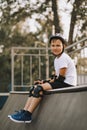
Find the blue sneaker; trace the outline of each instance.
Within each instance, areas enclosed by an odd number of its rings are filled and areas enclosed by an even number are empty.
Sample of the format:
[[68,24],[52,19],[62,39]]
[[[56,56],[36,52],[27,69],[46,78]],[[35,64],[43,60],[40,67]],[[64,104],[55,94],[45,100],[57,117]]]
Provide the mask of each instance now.
[[9,119],[11,116],[17,115],[18,116],[25,112],[25,110],[18,110],[20,111],[15,111],[16,113],[9,115],[8,114]]
[[18,114],[11,115],[10,119],[15,122],[18,123],[31,123],[32,119],[31,115],[32,115],[30,112],[26,111],[24,113],[20,114],[16,115]]

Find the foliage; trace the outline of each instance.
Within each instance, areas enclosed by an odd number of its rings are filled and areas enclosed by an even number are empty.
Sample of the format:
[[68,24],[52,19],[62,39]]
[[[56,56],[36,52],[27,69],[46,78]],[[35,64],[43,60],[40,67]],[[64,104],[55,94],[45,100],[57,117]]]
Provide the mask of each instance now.
[[[86,0],[79,0],[81,1],[75,0],[73,4],[73,9],[71,13],[71,18],[70,27],[69,34],[68,43],[71,44],[74,42],[72,41],[78,41],[78,40],[82,38],[80,37],[83,37],[87,35],[86,31],[87,19],[86,20],[87,15],[86,17],[87,13],[86,14],[87,10],[86,5]],[[77,31],[76,33],[76,29],[77,27]],[[68,1],[71,2],[71,0]]]

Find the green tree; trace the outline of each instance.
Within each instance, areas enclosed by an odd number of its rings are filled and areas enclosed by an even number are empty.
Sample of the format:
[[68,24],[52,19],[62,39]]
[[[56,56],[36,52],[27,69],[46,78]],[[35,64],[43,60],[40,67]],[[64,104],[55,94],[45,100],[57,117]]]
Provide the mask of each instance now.
[[57,0],[52,0],[52,9],[54,17],[53,18],[53,23],[55,27],[55,33],[60,33],[61,29],[59,22],[59,20],[58,9]]
[[[75,0],[73,4],[73,9],[71,13],[71,18],[70,27],[69,34],[68,43],[71,44],[75,41],[77,40],[75,39],[79,39],[79,36],[81,40],[81,37],[80,37],[78,33],[82,33],[82,37],[85,36],[86,36],[86,27],[87,23],[86,14],[87,9],[86,8],[86,0],[78,0],[80,1],[76,0]],[[79,26],[83,26],[78,30],[78,32],[76,36],[74,40],[74,31],[77,24],[79,29]],[[81,22],[83,23],[80,23]]]

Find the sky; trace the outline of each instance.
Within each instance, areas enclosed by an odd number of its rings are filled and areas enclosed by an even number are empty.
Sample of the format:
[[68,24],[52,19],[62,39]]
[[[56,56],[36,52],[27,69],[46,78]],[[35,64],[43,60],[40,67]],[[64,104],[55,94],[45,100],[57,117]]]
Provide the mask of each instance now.
[[68,39],[69,30],[70,20],[71,16],[70,15],[71,12],[73,7],[72,6],[70,2],[67,4],[67,0],[62,0],[62,3],[61,0],[59,0],[59,12],[61,15],[62,16],[61,19],[62,24],[65,38]]

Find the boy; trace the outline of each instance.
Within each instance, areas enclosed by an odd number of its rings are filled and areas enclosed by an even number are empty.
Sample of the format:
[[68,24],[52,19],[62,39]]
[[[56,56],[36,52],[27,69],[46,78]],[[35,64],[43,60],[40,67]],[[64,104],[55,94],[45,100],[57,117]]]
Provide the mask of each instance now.
[[35,81],[35,85],[30,88],[30,92],[29,97],[27,101],[23,110],[19,110],[19,111],[13,114],[8,116],[12,121],[20,123],[30,123],[32,120],[32,114],[35,109],[40,102],[43,96],[44,92],[44,91],[54,89],[62,88],[66,87],[75,86],[76,84],[76,77],[77,77],[76,73],[76,69],[74,64],[72,60],[64,51],[65,45],[65,41],[63,37],[59,34],[54,34],[56,35],[51,36],[49,42],[50,42],[51,50],[52,54],[55,55],[54,64],[55,71],[55,75],[53,79],[50,79],[50,80],[46,82],[42,81],[44,80],[40,81],[41,80]]

